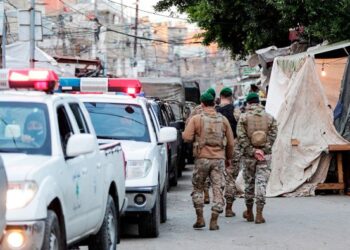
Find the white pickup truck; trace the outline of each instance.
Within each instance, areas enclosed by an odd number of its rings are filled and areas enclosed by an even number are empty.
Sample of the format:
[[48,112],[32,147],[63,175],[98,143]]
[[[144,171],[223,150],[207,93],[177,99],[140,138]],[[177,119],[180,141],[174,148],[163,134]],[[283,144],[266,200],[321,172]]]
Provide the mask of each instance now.
[[85,105],[91,117],[92,122],[95,128],[97,136],[101,141],[107,142],[120,141],[125,154],[127,162],[126,194],[129,201],[125,216],[137,218],[140,237],[157,237],[159,234],[159,224],[166,221],[167,217],[167,187],[168,183],[167,176],[168,166],[166,142],[176,141],[177,136],[177,132],[175,128],[169,127],[160,127],[158,120],[151,106],[146,99],[141,97],[119,96],[108,94],[99,95],[93,94],[85,94],[78,97]]
[[[118,239],[118,234],[119,217],[128,204],[125,195],[125,162],[122,150],[119,143],[106,144],[99,146],[89,115],[84,105],[73,96],[52,94],[35,91],[10,91],[0,91],[0,152],[4,162],[9,184],[7,195],[7,223],[4,237],[0,245],[0,249],[53,249],[64,250],[72,246],[88,243],[90,249],[115,249]],[[57,79],[52,79],[42,70],[20,71],[22,72],[10,71],[8,76],[9,86],[14,88],[27,87],[34,87],[50,92],[50,86],[57,84]]]

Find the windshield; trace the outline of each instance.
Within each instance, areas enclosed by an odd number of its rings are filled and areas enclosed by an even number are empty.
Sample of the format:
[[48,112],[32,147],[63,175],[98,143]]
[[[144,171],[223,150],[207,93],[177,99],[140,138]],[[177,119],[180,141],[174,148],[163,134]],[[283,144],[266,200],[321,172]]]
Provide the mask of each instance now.
[[150,142],[150,137],[148,128],[145,117],[143,111],[141,107],[137,105],[122,104],[106,103],[101,103],[85,102],[85,106],[90,114],[92,122],[96,131],[97,137],[101,139],[133,140],[138,141]]
[[51,141],[50,130],[47,107],[46,104],[22,102],[0,102],[0,152],[13,153],[39,154],[42,155],[51,155]]

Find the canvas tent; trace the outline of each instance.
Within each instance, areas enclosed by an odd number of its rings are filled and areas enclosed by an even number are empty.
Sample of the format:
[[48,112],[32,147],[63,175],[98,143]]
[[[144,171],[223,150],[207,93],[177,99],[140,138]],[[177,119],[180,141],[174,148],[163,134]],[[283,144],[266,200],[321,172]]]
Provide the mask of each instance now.
[[[273,149],[272,170],[267,189],[267,196],[289,195],[297,196],[313,195],[318,183],[324,182],[327,176],[331,156],[326,153],[329,144],[344,144],[348,143],[337,131],[333,124],[333,113],[329,103],[333,109],[339,95],[342,72],[345,66],[346,58],[325,58],[320,55],[332,49],[318,48],[317,49],[296,55],[276,58],[273,65],[266,107],[267,112],[271,113],[278,121],[279,132]],[[327,68],[327,78],[320,78],[320,70]],[[298,145],[292,145],[292,140],[299,141]],[[346,47],[346,42],[340,48]]]
[[[29,42],[15,42],[6,46],[6,68],[30,68],[29,58],[30,56],[29,51]],[[49,55],[39,48],[37,46],[35,49],[35,61],[36,59],[35,68],[42,68],[54,70],[58,75],[63,75],[64,71],[60,68],[55,60]]]

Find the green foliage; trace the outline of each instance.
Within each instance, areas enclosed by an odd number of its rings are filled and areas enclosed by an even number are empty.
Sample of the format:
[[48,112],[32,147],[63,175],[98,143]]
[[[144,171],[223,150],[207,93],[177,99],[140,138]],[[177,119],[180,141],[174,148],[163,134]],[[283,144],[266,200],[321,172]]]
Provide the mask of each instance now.
[[242,0],[160,0],[155,7],[158,11],[167,10],[174,6],[181,12],[188,14],[190,21],[198,24],[198,26],[204,30],[203,36],[204,44],[209,44],[216,41],[220,47],[230,50],[233,56],[244,56],[260,48],[274,45],[281,47],[291,44],[288,39],[289,28],[293,28],[301,26],[305,27],[304,39],[309,42],[320,42],[324,40],[335,42],[348,39],[350,34],[350,0]]

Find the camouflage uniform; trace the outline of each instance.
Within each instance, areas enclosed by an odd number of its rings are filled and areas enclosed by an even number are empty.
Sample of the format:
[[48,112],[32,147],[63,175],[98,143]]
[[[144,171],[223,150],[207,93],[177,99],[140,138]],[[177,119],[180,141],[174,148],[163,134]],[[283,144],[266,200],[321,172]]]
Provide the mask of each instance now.
[[224,159],[209,159],[201,158],[195,160],[195,163],[192,180],[193,188],[192,197],[193,203],[195,208],[203,208],[204,204],[203,190],[207,184],[206,183],[206,179],[209,177],[212,184],[213,194],[213,200],[212,211],[215,211],[219,213],[223,211],[224,204],[223,193],[224,183],[223,178],[224,164]]
[[187,126],[188,123],[192,117],[198,114],[201,114],[203,111],[203,109],[201,105],[197,105],[192,111],[186,121],[185,125]]
[[[190,119],[194,116],[198,114],[202,114],[203,113],[203,109],[201,105],[197,105],[192,111],[190,115],[189,116],[186,121],[186,125],[187,125]],[[209,176],[208,176],[205,181],[204,189],[203,187],[204,192],[208,194],[209,193],[210,185],[210,180]],[[209,198],[208,199],[209,201]]]
[[213,190],[214,200],[212,210],[220,213],[223,211],[224,201],[223,197],[224,181],[224,177],[223,173],[225,166],[225,158],[232,160],[234,142],[233,138],[233,134],[228,121],[225,117],[217,113],[214,108],[205,110],[199,115],[194,115],[183,133],[183,137],[186,142],[194,139],[194,152],[198,152],[194,156],[196,157],[192,181],[193,185],[192,199],[195,208],[201,208],[204,206],[203,191],[206,185],[206,180],[209,176]]
[[231,162],[231,165],[225,168],[225,193],[224,197],[225,197],[227,203],[233,203],[235,199],[236,193],[237,195],[236,180],[237,178],[239,173],[240,167],[241,154],[241,150],[239,144],[237,140],[235,140],[234,150],[234,154],[233,158]]
[[[256,104],[252,104],[247,106],[245,113],[241,115],[237,128],[238,138],[239,143],[242,150],[244,161],[244,167],[243,172],[245,183],[245,201],[247,205],[252,205],[254,202],[254,196],[256,199],[256,204],[262,206],[265,204],[266,187],[270,174],[271,170],[270,166],[271,160],[272,147],[277,135],[277,125],[275,119],[270,115],[266,113],[263,106]],[[260,148],[265,153],[265,161],[259,162],[255,159],[254,155],[255,149],[252,144],[251,137],[252,132],[260,130],[266,131],[267,141],[264,146]]]

